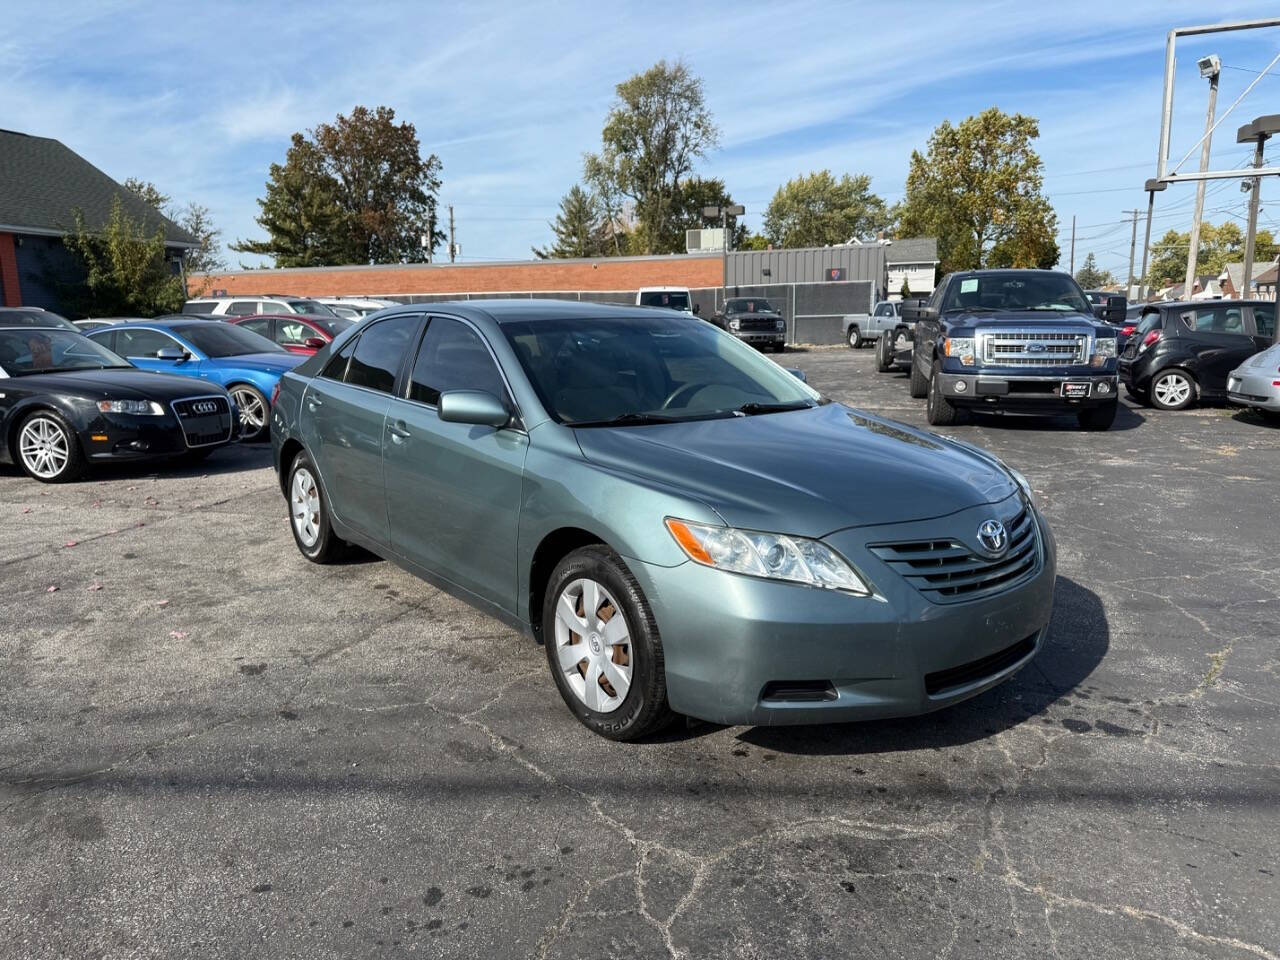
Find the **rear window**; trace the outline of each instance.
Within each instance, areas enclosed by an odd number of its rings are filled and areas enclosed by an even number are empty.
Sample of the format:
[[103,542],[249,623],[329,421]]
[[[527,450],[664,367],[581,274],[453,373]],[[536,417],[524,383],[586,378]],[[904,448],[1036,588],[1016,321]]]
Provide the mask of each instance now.
[[1144,335],[1153,330],[1161,330],[1163,327],[1163,315],[1158,311],[1154,311],[1146,314],[1138,325],[1136,332],[1140,335]]

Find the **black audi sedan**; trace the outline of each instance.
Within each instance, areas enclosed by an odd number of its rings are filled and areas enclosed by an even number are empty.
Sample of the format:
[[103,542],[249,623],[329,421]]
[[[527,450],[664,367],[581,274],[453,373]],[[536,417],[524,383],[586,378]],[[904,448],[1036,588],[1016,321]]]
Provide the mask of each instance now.
[[177,457],[198,459],[233,440],[235,417],[231,398],[223,388],[184,377],[143,371],[74,330],[25,326],[0,327],[0,439],[0,458],[7,458],[34,479],[44,482],[66,482],[81,476],[91,463]]

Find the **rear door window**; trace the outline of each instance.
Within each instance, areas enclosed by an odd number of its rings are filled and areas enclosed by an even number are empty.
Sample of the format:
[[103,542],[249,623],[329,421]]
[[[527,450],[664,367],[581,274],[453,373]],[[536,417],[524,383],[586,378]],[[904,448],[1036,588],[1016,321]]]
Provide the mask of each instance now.
[[226,314],[237,316],[255,314],[259,312],[257,301],[232,301],[227,307]]
[[359,337],[355,336],[327,361],[319,376],[327,379],[339,381],[344,381],[350,359],[359,341]]
[[1257,335],[1264,338],[1274,340],[1276,330],[1274,305],[1255,305],[1252,309]]
[[1194,332],[1246,336],[1244,323],[1243,308],[1239,306],[1218,305],[1211,307],[1198,307],[1193,310],[1180,312],[1180,318],[1185,328]]
[[420,319],[418,315],[402,315],[383,320],[364,330],[361,335],[346,371],[345,382],[352,385],[388,393],[392,391],[401,363],[410,347],[410,342],[417,329]]

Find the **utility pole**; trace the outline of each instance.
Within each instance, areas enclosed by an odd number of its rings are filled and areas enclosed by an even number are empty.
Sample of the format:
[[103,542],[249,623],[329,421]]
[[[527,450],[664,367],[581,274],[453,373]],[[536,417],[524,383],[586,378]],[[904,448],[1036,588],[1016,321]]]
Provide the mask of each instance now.
[[454,211],[453,204],[448,206],[449,218],[449,258],[452,264],[455,260],[456,249],[455,236]]
[[[1255,252],[1256,232],[1260,198],[1261,177],[1255,177],[1250,181],[1245,181],[1249,186],[1251,191],[1243,273],[1241,298],[1248,298],[1251,284]],[[1237,142],[1244,142],[1239,136],[1252,133],[1256,136],[1256,144],[1253,167],[1259,168],[1263,167],[1264,145],[1269,135],[1265,132],[1255,132],[1252,125],[1241,128]]]
[[[1205,135],[1201,146],[1200,173],[1206,172],[1209,167],[1210,154],[1220,70],[1220,60],[1216,54],[1199,60],[1201,76],[1210,79],[1210,87],[1206,120]],[[1183,296],[1183,300],[1190,300],[1196,274],[1199,240],[1204,203],[1206,184],[1206,180],[1199,180],[1197,184],[1197,190],[1189,245],[1187,267]]]
[[1135,208],[1133,211],[1122,211],[1127,214],[1132,213],[1133,218],[1132,223],[1132,232],[1128,271],[1128,281],[1126,289],[1126,297],[1130,297],[1134,284],[1134,273],[1137,227],[1138,217],[1141,211]]
[[[1156,179],[1148,179],[1145,184],[1145,188],[1149,195],[1149,200],[1146,219],[1141,275],[1139,279],[1139,300],[1146,300],[1149,295],[1149,286],[1147,281],[1148,271],[1148,255],[1149,257],[1155,192],[1165,191],[1168,185]],[[1127,296],[1129,291],[1125,291]]]
[[1072,227],[1070,253],[1070,267],[1069,271],[1073,278],[1075,273],[1074,266],[1074,261],[1076,234],[1076,215],[1072,216]]

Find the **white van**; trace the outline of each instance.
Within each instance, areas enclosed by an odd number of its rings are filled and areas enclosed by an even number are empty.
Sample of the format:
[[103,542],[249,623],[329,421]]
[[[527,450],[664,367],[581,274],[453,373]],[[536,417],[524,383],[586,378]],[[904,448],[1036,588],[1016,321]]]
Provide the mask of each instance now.
[[641,306],[659,307],[672,309],[692,314],[694,312],[690,290],[685,287],[665,286],[641,287],[636,294],[636,305]]

